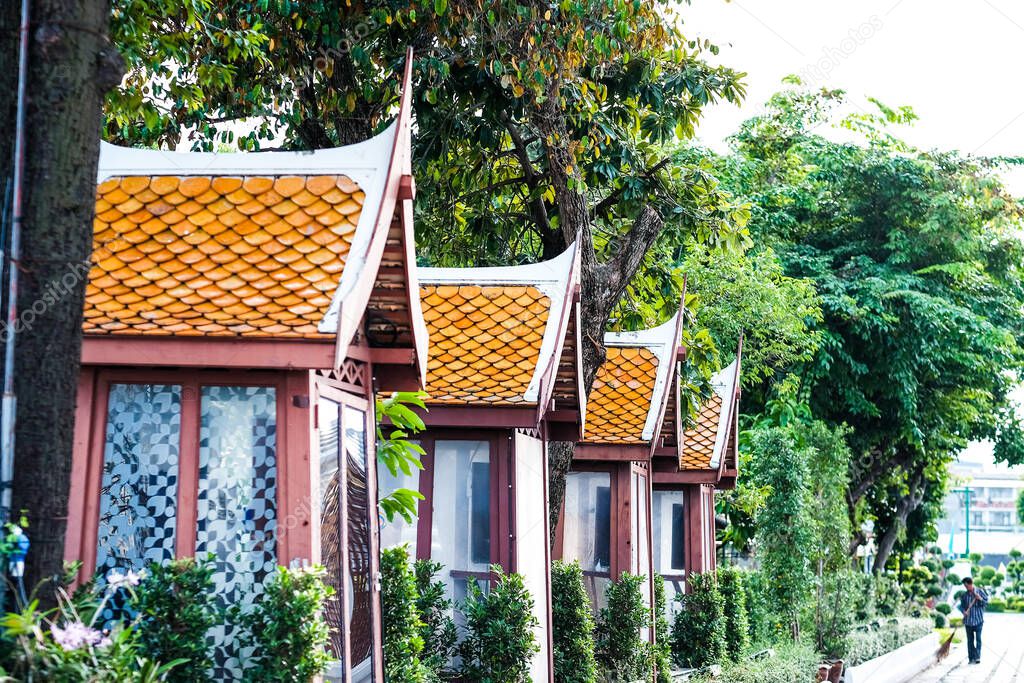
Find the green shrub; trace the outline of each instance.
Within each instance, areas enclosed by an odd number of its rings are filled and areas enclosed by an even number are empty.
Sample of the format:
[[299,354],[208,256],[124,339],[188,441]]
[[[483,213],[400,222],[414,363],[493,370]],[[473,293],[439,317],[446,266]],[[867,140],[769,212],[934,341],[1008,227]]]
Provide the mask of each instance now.
[[755,430],[752,440],[753,459],[750,467],[752,476],[770,490],[756,520],[758,554],[765,579],[763,587],[771,605],[771,613],[774,617],[773,631],[778,635],[799,637],[799,620],[811,597],[812,582],[811,559],[814,534],[809,502],[808,449],[798,447],[789,431],[782,428]]
[[746,601],[746,593],[743,583],[743,573],[733,567],[718,570],[718,585],[723,600],[725,628],[725,655],[734,661],[738,661],[742,656],[749,646],[749,625]]
[[688,581],[689,592],[682,597],[683,608],[676,616],[673,631],[673,652],[676,663],[682,666],[697,668],[719,663],[724,659],[726,651],[726,623],[724,611],[724,601],[715,576],[711,573],[691,574]]
[[774,619],[764,585],[764,575],[758,571],[747,572],[744,583],[744,587],[748,612],[748,619],[750,638],[751,643],[756,644],[768,643],[772,640]]
[[936,628],[945,628],[947,624],[947,616],[939,612],[934,612],[933,617],[934,623]]
[[860,623],[869,621],[877,617],[878,609],[876,599],[874,575],[857,572],[851,577],[852,583],[854,621]]
[[136,589],[132,605],[138,615],[138,633],[140,650],[147,658],[164,662],[184,660],[168,674],[167,680],[173,683],[189,683],[205,679],[213,664],[206,633],[218,622],[218,610],[214,601],[213,566],[210,558],[199,561],[187,557],[163,564],[152,563]]
[[325,569],[319,566],[292,569],[281,567],[265,587],[252,612],[242,617],[249,631],[248,645],[254,647],[254,653],[245,672],[245,679],[250,683],[307,683],[324,671],[331,659],[326,649],[329,638],[329,628],[322,615],[325,603],[333,594],[333,589],[324,583]]
[[121,588],[130,593],[137,576],[131,573],[124,583],[116,584],[108,582],[101,592],[93,581],[79,589],[71,599],[62,590],[56,594],[58,607],[45,612],[39,612],[35,600],[19,612],[7,613],[0,621],[0,678],[5,681],[35,681],[41,683],[154,683],[165,680],[174,667],[186,663],[179,660],[162,665],[146,657],[140,646],[136,630],[137,620],[125,625],[115,622],[110,632],[102,631],[98,622],[109,602]]
[[552,564],[551,575],[552,605],[552,628],[554,675],[555,683],[594,683],[596,679],[596,664],[594,650],[594,621],[588,596],[586,592],[581,568],[577,562],[568,563],[557,561]]
[[904,602],[904,597],[897,581],[892,576],[886,575],[873,576],[873,591],[878,615],[888,617],[898,615]]
[[930,619],[897,618],[862,626],[853,631],[850,635],[846,661],[849,666],[854,666],[885,654],[933,632],[934,622]]
[[703,674],[690,678],[690,683],[809,683],[814,680],[820,658],[813,648],[807,644],[801,643],[784,645],[777,648],[774,656],[757,660],[743,660],[739,662],[728,662],[724,664],[720,675]]
[[421,632],[422,626],[416,604],[417,594],[415,579],[409,565],[407,546],[402,546],[382,550],[380,567],[381,575],[381,603],[382,607],[384,678],[390,683],[423,683],[430,680],[429,671],[421,661],[420,657],[424,644]]
[[947,603],[940,603],[936,605],[935,610],[947,616],[951,614],[952,610],[952,606]]
[[415,583],[417,592],[416,605],[421,622],[420,635],[424,645],[420,658],[437,679],[450,679],[455,675],[449,668],[450,662],[457,652],[457,634],[452,614],[452,601],[447,598],[447,591],[444,582],[434,580],[442,568],[441,564],[428,559],[419,559],[414,564]]
[[845,655],[848,645],[848,637],[854,621],[855,605],[854,591],[857,584],[855,573],[849,570],[840,570],[817,578],[819,583],[815,604],[813,624],[815,646],[818,651],[830,657],[840,658]]
[[671,631],[668,619],[665,585],[665,581],[661,575],[655,573],[654,582],[655,616],[654,620],[655,628],[654,665],[656,672],[656,683],[671,683]]
[[992,598],[988,603],[986,609],[988,612],[999,613],[1006,612],[1007,604],[1005,600],[998,598]]
[[642,591],[644,577],[623,573],[619,579],[609,584],[606,590],[606,607],[601,609],[595,632],[596,636],[595,651],[597,660],[609,681],[626,682],[649,679],[652,663],[650,644],[641,639],[641,629],[650,625],[650,611],[646,606]]
[[462,659],[462,676],[475,683],[526,683],[529,679],[530,660],[539,649],[533,634],[538,622],[533,613],[534,601],[525,587],[522,576],[515,574],[504,574],[499,565],[490,567],[498,579],[486,595],[473,579],[469,583],[467,596],[460,608],[466,620],[466,637],[458,648]]

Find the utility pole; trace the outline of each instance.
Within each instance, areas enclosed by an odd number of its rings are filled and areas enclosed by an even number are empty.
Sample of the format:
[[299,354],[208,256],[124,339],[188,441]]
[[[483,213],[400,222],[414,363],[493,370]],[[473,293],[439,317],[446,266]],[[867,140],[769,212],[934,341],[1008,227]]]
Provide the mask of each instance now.
[[961,488],[953,489],[954,493],[962,494],[965,506],[965,553],[961,556],[967,558],[970,554],[970,518],[971,496],[973,492],[972,488],[965,486]]

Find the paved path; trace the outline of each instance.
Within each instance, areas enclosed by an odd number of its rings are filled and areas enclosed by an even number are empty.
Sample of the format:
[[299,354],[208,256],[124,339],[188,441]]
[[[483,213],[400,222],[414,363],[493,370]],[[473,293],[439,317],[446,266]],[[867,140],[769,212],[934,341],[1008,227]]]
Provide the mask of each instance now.
[[[948,658],[943,662],[915,679],[914,683],[1024,683],[1024,614],[986,614],[985,623],[982,635],[982,663],[978,665],[967,664],[966,641],[955,644]],[[964,633],[962,627],[957,634],[964,640]]]

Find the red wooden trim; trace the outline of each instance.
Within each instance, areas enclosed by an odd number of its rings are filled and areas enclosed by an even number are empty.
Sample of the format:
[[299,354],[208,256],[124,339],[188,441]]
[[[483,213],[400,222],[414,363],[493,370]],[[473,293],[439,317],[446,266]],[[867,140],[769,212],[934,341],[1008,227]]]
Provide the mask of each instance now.
[[[80,370],[77,390],[73,439],[71,479],[73,483],[69,490],[67,536],[64,551],[64,562],[78,561],[83,558],[83,546],[87,544],[86,535],[86,501],[89,489],[90,445],[92,426],[92,416],[96,374],[94,369],[85,367]],[[79,581],[85,580],[86,576],[80,573],[77,577]]]
[[83,518],[82,552],[80,558],[83,564],[80,576],[87,579],[95,574],[96,566],[100,495],[104,457],[105,436],[109,399],[109,388],[110,382],[98,375],[94,380],[93,409],[90,418],[91,425],[88,452],[88,478],[86,482],[86,491]]
[[[278,396],[278,406],[281,428],[278,432],[279,445],[284,447],[278,458],[279,505],[278,516],[278,548],[279,564],[287,566],[294,560],[319,561],[319,538],[313,538],[319,524],[313,524],[314,506],[313,489],[319,486],[317,461],[314,457],[313,437],[316,433],[313,422],[314,393],[310,373],[298,371],[287,373],[283,385],[283,394]],[[296,397],[308,398],[307,407],[297,406]]]
[[190,557],[195,555],[196,549],[197,522],[198,510],[200,417],[201,405],[198,379],[181,377],[182,391],[179,440],[178,489],[178,506],[176,512],[175,552],[178,557]]
[[654,474],[656,482],[660,484],[717,484],[719,481],[719,474],[717,470],[689,470],[672,472],[655,470]]
[[476,406],[428,404],[428,412],[417,411],[429,428],[449,427],[454,428],[485,429],[490,428],[504,430],[517,428],[532,429],[536,427],[535,416],[535,406],[508,407]]
[[434,448],[435,440],[432,435],[427,434],[418,439],[425,453],[421,460],[423,465],[419,479],[420,493],[424,496],[424,500],[420,501],[418,509],[417,539],[416,554],[417,559],[430,559],[431,555],[434,478],[435,465]]
[[399,200],[412,200],[415,198],[416,190],[415,178],[409,174],[403,174],[400,180],[398,195]]
[[109,336],[85,336],[82,345],[82,365],[162,367],[264,369],[328,369],[332,367],[334,352],[333,340],[262,339],[215,337],[169,337],[113,335]]
[[627,463],[617,463],[613,470],[614,479],[612,488],[615,493],[613,527],[612,576],[617,580],[622,573],[632,571],[631,556],[633,539],[631,514],[632,498],[631,465]]
[[[492,537],[492,560],[503,567],[506,572],[513,571],[513,547],[514,511],[513,486],[511,478],[511,448],[509,444],[511,435],[509,431],[504,438],[497,434],[492,438],[495,456],[491,462],[497,464],[497,476],[492,478],[492,500],[491,511],[492,519],[496,521],[496,532]],[[506,514],[501,514],[504,505]]]
[[647,443],[629,444],[612,444],[578,443],[574,451],[574,458],[579,460],[622,462],[644,461],[648,460],[649,450]]

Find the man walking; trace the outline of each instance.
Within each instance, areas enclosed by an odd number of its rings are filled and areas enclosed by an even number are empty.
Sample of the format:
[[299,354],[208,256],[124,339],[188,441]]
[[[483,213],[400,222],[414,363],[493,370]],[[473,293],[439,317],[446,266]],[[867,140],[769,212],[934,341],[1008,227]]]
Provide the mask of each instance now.
[[975,587],[971,577],[963,578],[963,584],[966,590],[960,599],[959,608],[963,615],[963,622],[967,637],[969,664],[980,664],[982,642],[981,636],[984,619],[984,610],[989,598],[985,591],[979,587]]

